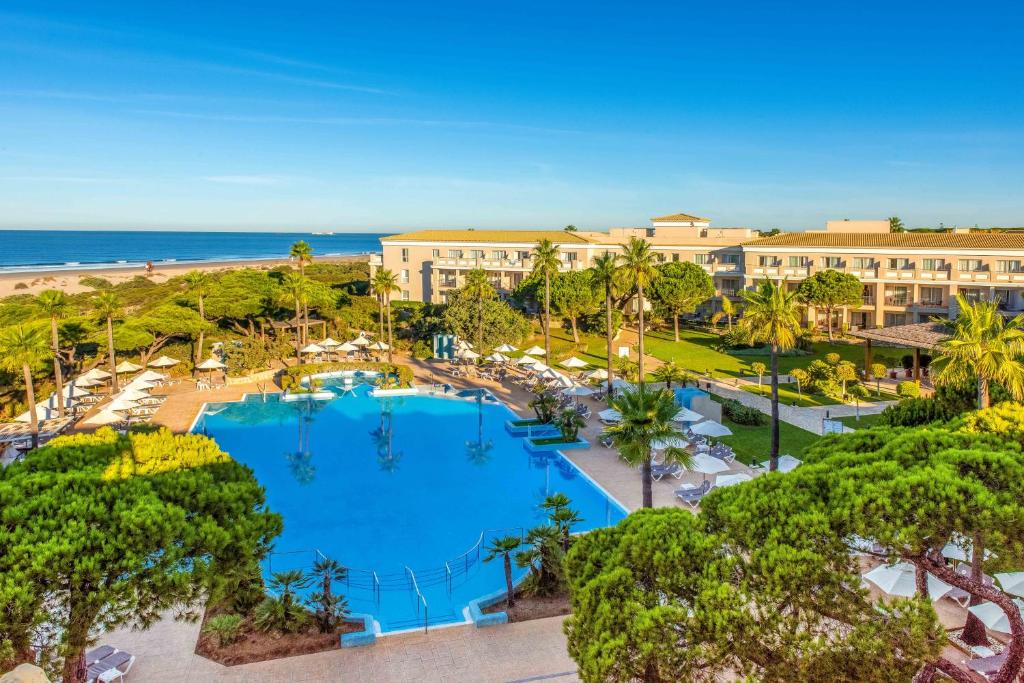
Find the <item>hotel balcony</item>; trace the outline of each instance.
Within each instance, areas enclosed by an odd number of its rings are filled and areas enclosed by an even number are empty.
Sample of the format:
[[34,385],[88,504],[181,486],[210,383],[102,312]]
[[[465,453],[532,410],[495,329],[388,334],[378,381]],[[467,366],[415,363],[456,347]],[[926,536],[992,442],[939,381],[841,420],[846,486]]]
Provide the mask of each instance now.
[[912,306],[916,308],[939,309],[945,309],[949,306],[941,300],[922,300],[913,303]]
[[909,295],[905,296],[887,296],[883,299],[886,306],[900,306],[904,307],[910,305],[910,299]]
[[992,274],[987,271],[957,271],[956,280],[963,282],[966,281],[990,281],[992,278]]
[[872,295],[861,296],[861,302],[860,307],[870,306],[875,306],[875,297]]
[[373,267],[378,267],[383,266],[383,254],[380,253],[370,254],[369,265]]
[[995,274],[995,280],[1003,283],[1014,282],[1024,283],[1024,272],[1001,272]]

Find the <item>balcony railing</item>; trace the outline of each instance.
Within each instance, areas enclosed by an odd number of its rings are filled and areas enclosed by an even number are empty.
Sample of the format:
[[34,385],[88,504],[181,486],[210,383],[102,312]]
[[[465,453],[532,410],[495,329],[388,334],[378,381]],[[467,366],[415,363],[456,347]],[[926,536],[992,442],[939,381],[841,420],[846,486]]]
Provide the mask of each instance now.
[[873,295],[861,296],[862,303],[861,304],[862,306],[871,305],[875,305],[875,298]]
[[925,308],[944,308],[948,306],[940,299],[938,300],[932,299],[925,299],[914,303],[915,306]]
[[908,296],[885,296],[885,305],[901,306],[905,306],[909,305],[910,301]]

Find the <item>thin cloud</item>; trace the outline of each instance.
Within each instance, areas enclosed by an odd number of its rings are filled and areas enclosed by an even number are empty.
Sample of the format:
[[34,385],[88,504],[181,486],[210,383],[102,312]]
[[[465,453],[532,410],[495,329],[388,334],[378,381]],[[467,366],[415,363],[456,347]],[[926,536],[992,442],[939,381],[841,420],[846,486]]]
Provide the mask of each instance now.
[[205,176],[201,178],[204,181],[221,184],[239,185],[262,186],[277,185],[282,183],[286,180],[283,176],[265,175],[220,175],[216,176]]
[[0,180],[15,182],[43,182],[66,183],[118,183],[125,182],[125,179],[117,178],[90,176],[36,176],[23,175],[19,176],[0,176]]

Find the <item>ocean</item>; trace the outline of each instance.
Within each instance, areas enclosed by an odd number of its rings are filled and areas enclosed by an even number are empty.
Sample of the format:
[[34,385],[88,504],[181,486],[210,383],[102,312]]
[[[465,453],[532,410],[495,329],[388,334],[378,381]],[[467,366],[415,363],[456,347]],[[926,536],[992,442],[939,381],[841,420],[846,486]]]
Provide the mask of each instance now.
[[330,235],[316,235],[309,233],[126,231],[72,231],[0,230],[0,272],[77,270],[140,266],[149,261],[155,263],[192,263],[286,257],[292,243],[303,239],[312,246],[315,256],[332,256],[353,255],[380,251],[379,233],[341,233]]

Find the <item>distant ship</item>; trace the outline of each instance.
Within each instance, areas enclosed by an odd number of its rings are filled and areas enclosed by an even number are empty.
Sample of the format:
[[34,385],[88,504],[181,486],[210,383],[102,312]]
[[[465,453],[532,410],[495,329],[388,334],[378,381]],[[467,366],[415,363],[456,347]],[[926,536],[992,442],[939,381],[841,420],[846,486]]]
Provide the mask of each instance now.
[[312,235],[317,236],[333,236],[335,232],[313,232]]

